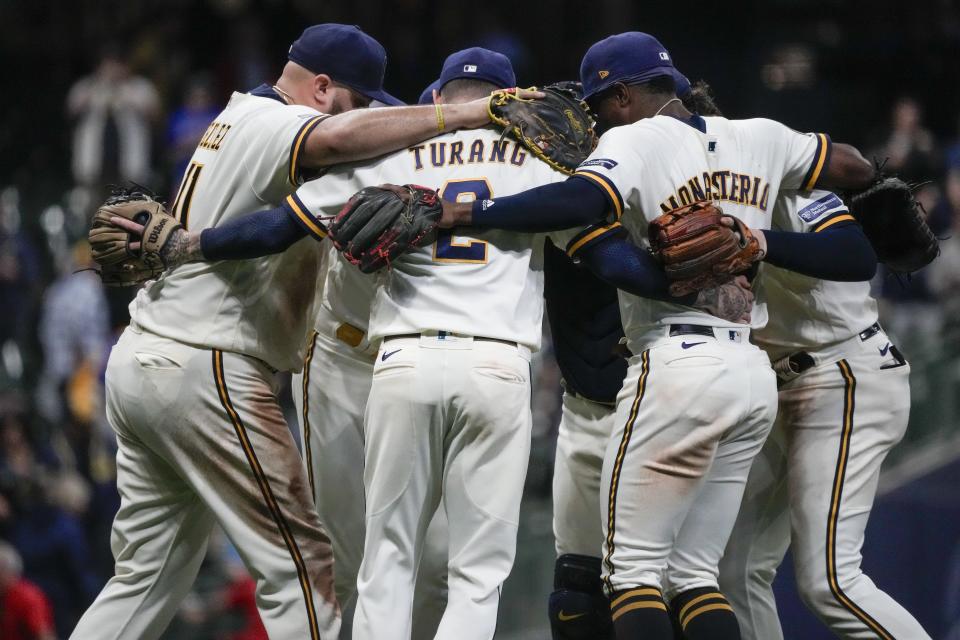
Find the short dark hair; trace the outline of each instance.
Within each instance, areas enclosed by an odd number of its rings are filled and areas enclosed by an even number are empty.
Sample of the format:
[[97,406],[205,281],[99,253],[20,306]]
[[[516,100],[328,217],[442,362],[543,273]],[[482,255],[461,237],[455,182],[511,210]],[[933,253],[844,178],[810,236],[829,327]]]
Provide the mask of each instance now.
[[460,78],[449,81],[440,88],[440,94],[451,100],[466,98],[478,98],[489,95],[491,92],[500,88],[495,85],[485,81],[466,78]]
[[372,101],[369,97],[363,95],[353,88],[341,83],[335,81],[331,79],[330,84],[335,87],[346,89],[350,95],[352,108],[364,108],[369,107]]
[[676,91],[676,84],[673,77],[666,75],[657,76],[646,82],[638,85],[649,93],[656,94],[668,94],[673,95]]
[[706,81],[702,80],[698,80],[693,84],[689,93],[682,98],[683,105],[690,111],[701,116],[722,116],[722,112],[716,104],[712,89]]
[[656,95],[675,95],[676,87],[674,79],[670,76],[657,76],[646,82],[642,83],[631,83],[617,82],[591,97],[587,99],[587,103],[592,109],[596,110],[599,104],[615,93],[617,85],[623,85],[629,88],[635,87],[644,92]]

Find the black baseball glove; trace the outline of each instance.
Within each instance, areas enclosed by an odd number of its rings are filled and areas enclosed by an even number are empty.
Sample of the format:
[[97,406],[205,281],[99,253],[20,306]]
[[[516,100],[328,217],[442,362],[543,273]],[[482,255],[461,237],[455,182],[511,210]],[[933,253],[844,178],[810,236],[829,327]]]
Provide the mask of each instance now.
[[367,187],[355,194],[335,217],[328,227],[329,235],[336,247],[346,259],[365,273],[372,273],[388,265],[411,247],[428,244],[435,239],[435,230],[442,213],[441,201],[436,191],[416,185],[401,186],[385,184],[378,187]]
[[919,270],[932,262],[940,253],[938,242],[927,223],[924,211],[914,196],[914,188],[898,177],[881,176],[875,183],[863,191],[852,195],[848,201],[850,212],[861,225],[877,254],[879,261],[895,272],[909,273]]
[[591,154],[597,143],[594,120],[585,102],[581,101],[574,89],[558,83],[540,89],[546,96],[540,99],[520,99],[514,90],[495,90],[491,95],[489,105],[490,119],[505,128],[505,133],[509,133],[539,158],[558,170],[570,175]]

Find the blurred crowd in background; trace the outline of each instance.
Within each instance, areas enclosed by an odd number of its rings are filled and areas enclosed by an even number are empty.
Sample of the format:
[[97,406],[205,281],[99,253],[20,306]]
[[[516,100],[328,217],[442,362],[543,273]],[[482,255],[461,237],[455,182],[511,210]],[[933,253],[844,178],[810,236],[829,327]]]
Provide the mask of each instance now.
[[[801,130],[818,130],[855,144],[919,187],[919,194],[944,253],[929,269],[906,279],[880,271],[874,287],[883,304],[882,320],[909,356],[960,343],[960,98],[953,89],[960,79],[960,8],[953,2],[811,2],[784,0],[682,10],[620,0],[599,0],[586,9],[572,2],[489,2],[477,7],[431,0],[309,2],[305,0],[103,1],[0,3],[0,58],[7,98],[0,104],[0,439],[0,638],[64,638],[112,571],[108,532],[119,502],[115,482],[113,434],[103,417],[103,370],[111,346],[127,320],[126,305],[134,292],[101,287],[84,240],[87,221],[110,185],[135,180],[171,200],[195,144],[233,90],[246,90],[277,77],[287,46],[307,24],[328,21],[359,23],[388,49],[387,89],[411,102],[436,75],[444,56],[456,49],[479,44],[510,55],[522,85],[575,77],[585,47],[609,33],[633,29],[653,32],[670,48],[679,67],[691,77],[708,79],[728,117],[770,116]],[[170,633],[182,637],[252,640],[266,637],[253,605],[253,585],[226,540],[214,539],[202,576]],[[547,343],[538,360],[534,400],[537,444],[527,489],[535,496],[548,496],[553,438],[559,417],[559,377]]]

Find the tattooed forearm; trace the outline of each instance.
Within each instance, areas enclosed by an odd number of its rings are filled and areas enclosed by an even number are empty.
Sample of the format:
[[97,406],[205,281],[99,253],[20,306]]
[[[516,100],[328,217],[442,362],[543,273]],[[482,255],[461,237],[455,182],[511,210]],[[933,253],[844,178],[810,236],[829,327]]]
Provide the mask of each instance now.
[[748,322],[753,303],[753,296],[749,288],[745,288],[736,282],[730,282],[719,286],[703,290],[699,292],[694,306],[721,319],[739,323]]
[[204,259],[202,254],[199,233],[191,233],[183,229],[177,229],[170,237],[164,245],[160,252],[166,266],[170,269],[186,262],[199,261]]

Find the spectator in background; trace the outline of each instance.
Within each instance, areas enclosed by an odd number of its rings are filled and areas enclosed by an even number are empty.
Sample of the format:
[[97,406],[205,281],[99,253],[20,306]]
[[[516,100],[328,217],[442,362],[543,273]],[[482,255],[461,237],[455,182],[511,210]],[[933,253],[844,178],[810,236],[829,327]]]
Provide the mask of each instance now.
[[70,89],[67,100],[67,112],[75,121],[72,165],[75,182],[80,185],[95,187],[109,183],[131,181],[146,183],[150,176],[152,126],[160,113],[160,100],[154,86],[148,79],[134,75],[117,46],[107,46],[94,73],[77,81]]
[[4,640],[56,640],[50,605],[42,591],[34,584],[22,578],[22,564],[20,556],[13,547],[0,540],[0,637]]
[[[61,274],[46,291],[40,317],[39,335],[44,355],[44,366],[36,394],[38,410],[49,423],[62,425],[76,457],[81,472],[89,477],[90,445],[98,446],[99,441],[91,443],[97,425],[105,423],[102,414],[102,375],[111,342],[109,310],[103,286],[94,271],[76,271],[94,267],[88,243],[85,238],[74,245],[72,257]],[[114,434],[104,426],[102,431],[111,442]]]
[[15,515],[10,527],[10,539],[23,558],[25,575],[42,588],[52,604],[56,628],[65,635],[72,630],[89,603],[93,601],[102,584],[91,567],[91,552],[82,522],[89,498],[89,488],[81,477],[72,472],[48,473],[36,481],[30,498],[15,506]]
[[953,335],[960,335],[960,289],[960,166],[950,170],[945,179],[944,196],[931,215],[931,220],[935,217],[946,221],[949,226],[933,229],[936,234],[946,237],[940,242],[941,254],[926,270],[930,289],[942,306],[946,322],[946,329]]
[[222,106],[215,103],[213,91],[209,78],[204,75],[198,75],[189,80],[181,105],[172,112],[167,122],[167,139],[168,151],[172,168],[171,185],[171,193],[175,193],[189,161],[195,149],[206,129],[219,112]]
[[[18,354],[22,351],[32,329],[30,321],[34,304],[40,293],[41,283],[41,258],[34,245],[22,228],[18,194],[14,188],[8,188],[0,196],[0,308],[3,312],[0,316],[0,347],[10,344],[14,345]],[[20,378],[22,372],[6,370],[6,375],[12,378]],[[9,368],[0,363],[0,370]]]
[[886,170],[896,173],[908,181],[924,181],[933,178],[939,167],[933,134],[924,126],[922,108],[917,101],[909,97],[903,97],[895,103],[892,114],[892,128],[887,136],[886,142],[874,153],[881,162],[886,159]]

